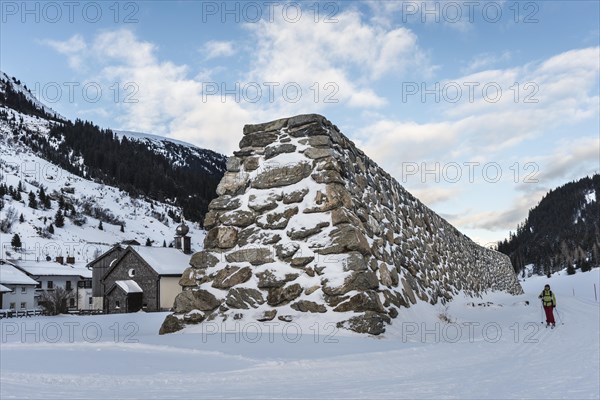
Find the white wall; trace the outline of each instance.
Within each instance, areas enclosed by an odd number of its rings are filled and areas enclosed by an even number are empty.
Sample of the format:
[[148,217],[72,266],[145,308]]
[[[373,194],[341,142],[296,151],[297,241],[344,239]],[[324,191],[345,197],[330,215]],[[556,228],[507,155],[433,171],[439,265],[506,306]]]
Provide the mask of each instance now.
[[160,305],[161,309],[171,309],[173,306],[175,297],[183,290],[179,284],[180,277],[161,277],[160,282]]
[[[13,292],[9,292],[3,293],[2,298],[2,309],[11,309],[11,303],[15,303],[14,310],[18,311],[23,310],[31,310],[37,307],[34,301],[35,291],[35,285],[15,285],[5,284],[3,285],[13,290]],[[25,308],[21,308],[21,303],[25,301]],[[25,288],[25,293],[22,292],[23,288]]]

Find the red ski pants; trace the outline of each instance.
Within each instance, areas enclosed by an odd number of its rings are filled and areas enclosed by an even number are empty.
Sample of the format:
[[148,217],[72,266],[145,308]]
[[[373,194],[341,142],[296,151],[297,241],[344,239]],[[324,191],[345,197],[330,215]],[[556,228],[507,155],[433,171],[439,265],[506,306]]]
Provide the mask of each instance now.
[[546,317],[546,322],[549,324],[555,324],[555,321],[553,313],[553,306],[543,306],[544,309]]

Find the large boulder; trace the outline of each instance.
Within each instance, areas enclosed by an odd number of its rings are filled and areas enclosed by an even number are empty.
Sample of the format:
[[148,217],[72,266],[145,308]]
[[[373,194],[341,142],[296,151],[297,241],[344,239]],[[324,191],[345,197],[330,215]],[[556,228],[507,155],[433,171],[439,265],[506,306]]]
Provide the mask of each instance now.
[[252,276],[252,272],[250,267],[245,267],[241,268],[236,266],[232,266],[228,265],[228,266],[218,272],[215,276],[212,283],[212,287],[220,289],[227,289],[244,282],[248,281]]
[[175,299],[173,310],[177,313],[187,313],[193,310],[207,311],[211,311],[217,308],[222,303],[213,294],[205,290],[187,290],[178,294]]

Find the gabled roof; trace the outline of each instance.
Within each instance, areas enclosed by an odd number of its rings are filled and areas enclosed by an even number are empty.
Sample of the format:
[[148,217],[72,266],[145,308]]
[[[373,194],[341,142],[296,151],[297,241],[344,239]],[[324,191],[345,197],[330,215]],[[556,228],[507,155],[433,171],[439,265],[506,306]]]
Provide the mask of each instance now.
[[17,268],[11,263],[4,261],[0,261],[0,284],[5,285],[36,285],[39,283],[28,276],[23,272]]
[[115,282],[115,284],[119,286],[125,293],[143,293],[143,291],[141,287],[135,281],[131,280],[120,280]]
[[86,268],[88,268],[102,259],[107,256],[111,254],[116,250],[120,250],[118,249],[124,250],[122,246],[119,244],[115,244],[115,245],[105,252],[93,260],[89,262],[86,266]]
[[39,261],[17,260],[11,260],[11,262],[18,269],[31,276],[71,276],[85,278],[92,278],[92,271],[86,268],[86,262],[77,262],[73,264],[62,264],[51,261]]
[[104,275],[105,278],[115,269],[126,255],[132,252],[139,257],[160,276],[180,276],[189,265],[191,255],[185,254],[180,250],[173,248],[145,246],[128,246],[120,255],[118,259],[114,261]]

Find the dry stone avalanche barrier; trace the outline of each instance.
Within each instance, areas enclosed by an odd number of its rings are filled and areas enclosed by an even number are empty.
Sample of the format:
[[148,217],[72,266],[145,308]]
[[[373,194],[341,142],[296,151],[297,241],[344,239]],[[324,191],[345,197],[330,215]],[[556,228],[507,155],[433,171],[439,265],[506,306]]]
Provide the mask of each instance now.
[[161,334],[182,329],[186,325],[215,319],[270,320],[292,321],[306,313],[320,314],[323,319],[336,321],[339,327],[376,335],[384,332],[401,307],[409,307],[417,302],[445,303],[461,291],[474,296],[488,290],[500,290],[519,295],[522,291],[507,256],[476,244],[410,194],[393,178],[363,153],[329,121],[320,115],[299,115],[262,124],[245,126],[239,150],[228,160],[226,173],[216,190],[219,197],[211,202],[205,221],[207,232],[203,251],[194,254],[180,281],[183,291],[176,298],[172,315],[168,316],[161,328]]

